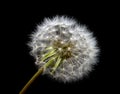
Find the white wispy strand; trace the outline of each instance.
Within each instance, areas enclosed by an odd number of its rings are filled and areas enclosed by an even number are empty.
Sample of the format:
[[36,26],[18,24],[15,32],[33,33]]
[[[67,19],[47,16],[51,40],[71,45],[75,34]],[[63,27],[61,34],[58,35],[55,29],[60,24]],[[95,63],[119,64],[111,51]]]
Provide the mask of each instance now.
[[[99,53],[99,48],[97,47],[97,43],[96,39],[93,35],[92,32],[87,29],[86,26],[81,26],[83,25],[79,24],[73,19],[63,16],[56,16],[53,18],[45,18],[42,24],[38,25],[36,32],[32,34],[32,40],[29,44],[29,45],[32,49],[31,54],[36,58],[36,62],[35,64],[39,66],[40,69],[46,62],[41,62],[42,53],[45,48],[51,46],[54,41],[55,40],[59,38],[62,40],[60,44],[64,44],[70,41],[70,42],[74,44],[74,48],[70,48],[70,47],[66,50],[70,50],[73,56],[63,61],[63,63],[58,67],[53,75],[50,76],[58,80],[65,82],[75,81],[82,78],[90,72],[93,68],[92,66],[96,64],[97,64],[97,57]],[[44,74],[50,74],[52,67],[48,67],[43,73]],[[59,48],[59,52],[61,49],[62,48]],[[58,33],[57,35],[57,31],[59,31]]]

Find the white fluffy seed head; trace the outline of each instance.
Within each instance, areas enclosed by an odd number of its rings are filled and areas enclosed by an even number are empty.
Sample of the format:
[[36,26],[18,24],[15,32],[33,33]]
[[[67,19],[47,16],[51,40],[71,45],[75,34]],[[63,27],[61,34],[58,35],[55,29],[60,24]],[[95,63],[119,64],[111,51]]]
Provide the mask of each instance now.
[[[73,19],[68,18],[68,17],[61,16],[57,16],[51,19],[47,18],[45,18],[43,23],[39,25],[35,33],[33,34],[32,35],[32,41],[30,42],[30,46],[32,49],[31,53],[36,59],[36,65],[40,67],[39,68],[43,67],[49,60],[52,56],[53,57],[57,56],[61,58],[62,61],[61,61],[59,65],[51,76],[52,77],[56,79],[64,82],[68,82],[75,81],[79,79],[80,79],[86,75],[92,70],[92,66],[96,64],[98,54],[99,50],[97,46],[96,40],[92,33],[86,27],[79,24]],[[52,49],[56,49],[55,55],[51,56],[51,57],[47,58],[47,60],[43,62],[41,61],[42,57],[44,57],[47,52],[48,54],[48,50],[44,50],[48,47],[50,47]],[[44,70],[43,74],[51,74],[51,70],[52,70],[56,67],[54,67],[57,61],[58,60],[54,60],[53,65],[54,66],[50,66]]]

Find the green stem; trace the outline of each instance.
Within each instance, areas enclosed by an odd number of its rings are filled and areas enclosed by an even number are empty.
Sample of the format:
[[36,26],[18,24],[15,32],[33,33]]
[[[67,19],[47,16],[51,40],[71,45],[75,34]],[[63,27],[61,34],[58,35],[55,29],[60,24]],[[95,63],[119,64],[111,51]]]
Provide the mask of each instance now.
[[20,92],[19,94],[25,94],[26,91],[29,87],[40,74],[42,74],[42,73],[44,69],[42,68],[40,68],[33,76],[27,83]]
[[51,59],[44,65],[45,67],[46,68],[50,66],[56,58],[57,57],[51,57],[53,58],[49,58]]
[[55,49],[45,54],[41,61],[43,61],[52,56],[56,54],[56,53]]
[[58,58],[55,64],[55,66],[54,66],[52,71],[51,74],[53,74],[58,67],[61,62],[62,59],[58,56]]

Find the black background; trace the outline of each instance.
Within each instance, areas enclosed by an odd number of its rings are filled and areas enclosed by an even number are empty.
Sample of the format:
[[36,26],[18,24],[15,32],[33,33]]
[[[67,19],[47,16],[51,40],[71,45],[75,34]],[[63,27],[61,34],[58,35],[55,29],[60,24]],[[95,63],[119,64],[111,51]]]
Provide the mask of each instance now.
[[[94,34],[94,35],[97,39],[99,48],[100,48],[99,63],[94,68],[95,70],[90,73],[89,76],[81,80],[74,83],[66,83],[66,84],[59,82],[55,81],[52,79],[46,76],[40,76],[30,87],[27,91],[26,94],[49,94],[60,93],[62,94],[67,93],[71,93],[75,94],[78,93],[82,94],[93,93],[97,94],[98,93],[102,93],[111,91],[116,92],[117,77],[116,74],[116,62],[114,58],[116,54],[115,54],[114,50],[116,49],[115,45],[116,45],[115,39],[115,35],[112,30],[113,30],[112,27],[114,23],[112,21],[113,15],[112,17],[112,12],[114,12],[113,8],[111,8],[111,5],[97,2],[96,4],[83,3],[82,2],[77,5],[72,3],[72,4],[67,3],[63,5],[58,2],[55,5],[53,2],[52,6],[49,2],[34,4],[26,4],[17,2],[17,3],[12,5],[9,7],[4,11],[5,15],[5,20],[7,19],[7,21],[5,21],[5,25],[4,31],[8,31],[3,33],[5,33],[6,38],[5,36],[4,46],[2,47],[6,48],[6,50],[4,62],[7,62],[3,67],[9,71],[5,71],[3,76],[6,78],[3,85],[6,89],[4,92],[13,92],[10,94],[18,94],[19,92],[27,82],[34,74],[37,70],[37,68],[34,63],[35,61],[33,57],[29,55],[30,49],[27,45],[27,44],[30,40],[29,36],[35,29],[37,25],[38,24],[42,22],[45,17],[52,17],[56,15],[66,15],[66,16],[75,18],[79,22],[86,25]],[[46,3],[50,5],[46,5],[46,4]]]

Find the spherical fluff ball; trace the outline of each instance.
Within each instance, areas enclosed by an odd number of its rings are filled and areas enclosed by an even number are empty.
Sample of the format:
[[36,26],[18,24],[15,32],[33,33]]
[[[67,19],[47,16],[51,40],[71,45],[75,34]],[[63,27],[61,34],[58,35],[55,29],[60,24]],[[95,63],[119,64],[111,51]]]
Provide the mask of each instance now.
[[64,16],[56,16],[52,18],[45,18],[43,22],[39,25],[38,26],[35,32],[33,33],[31,39],[33,40],[30,42],[30,46],[32,49],[31,54],[35,57],[36,61],[35,63],[38,67],[39,68],[44,67],[43,75],[44,74],[49,74],[51,77],[56,79],[57,80],[65,82],[77,81],[77,80],[82,78],[86,75],[93,69],[92,66],[96,64],[98,54],[99,50],[97,46],[96,40],[92,33],[86,27],[79,24],[73,18],[69,18]]

